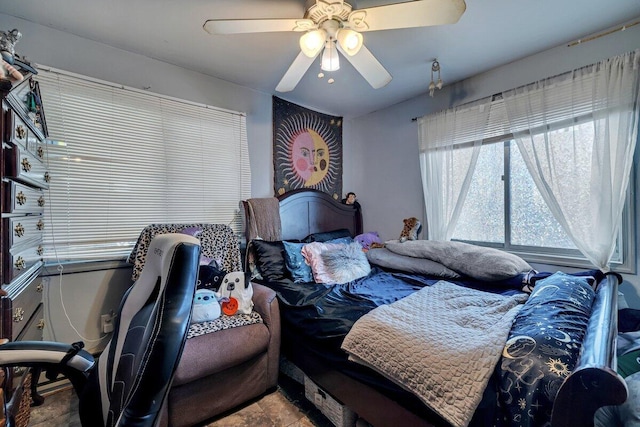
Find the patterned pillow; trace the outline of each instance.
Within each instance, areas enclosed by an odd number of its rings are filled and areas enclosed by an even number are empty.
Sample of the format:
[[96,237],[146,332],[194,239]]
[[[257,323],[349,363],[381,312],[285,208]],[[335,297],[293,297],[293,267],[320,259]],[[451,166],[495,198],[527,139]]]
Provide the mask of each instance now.
[[301,252],[305,243],[297,243],[284,241],[285,256],[286,266],[290,273],[295,283],[308,283],[314,281],[311,268],[306,262]]
[[595,295],[590,283],[594,278],[566,274],[559,272],[536,282],[534,290],[514,320],[511,330],[496,371],[500,389],[499,403],[503,410],[503,416],[505,420],[528,419],[531,425],[550,425],[551,409],[558,391],[565,378],[572,372],[577,362],[591,312],[591,308]]
[[321,253],[328,250],[336,250],[344,247],[347,245],[345,244],[313,242],[303,246],[301,253],[304,258],[311,267],[314,280],[317,283],[332,284],[337,283],[326,269],[322,258]]
[[355,242],[334,250],[325,251],[321,253],[321,257],[324,263],[326,271],[334,283],[347,283],[367,275],[371,272],[371,268],[362,247],[359,243]]

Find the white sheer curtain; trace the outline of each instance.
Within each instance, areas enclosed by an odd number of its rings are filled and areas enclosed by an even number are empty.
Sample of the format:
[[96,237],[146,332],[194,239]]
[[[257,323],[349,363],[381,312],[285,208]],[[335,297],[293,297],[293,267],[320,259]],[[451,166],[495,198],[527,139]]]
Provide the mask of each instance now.
[[420,164],[428,226],[428,239],[433,240],[450,240],[452,236],[469,188],[489,118],[491,98],[487,98],[470,104],[419,118]]
[[639,78],[640,50],[609,59],[581,69],[503,93],[506,110],[511,129],[528,169],[550,210],[582,253],[598,268],[606,270],[613,252],[620,225],[635,147],[638,137],[638,126],[640,95]]

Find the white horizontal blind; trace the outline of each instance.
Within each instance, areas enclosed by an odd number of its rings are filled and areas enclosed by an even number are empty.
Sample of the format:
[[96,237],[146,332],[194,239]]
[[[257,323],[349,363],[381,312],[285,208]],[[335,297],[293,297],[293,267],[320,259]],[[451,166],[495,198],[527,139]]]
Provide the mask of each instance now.
[[243,114],[198,105],[61,72],[41,70],[38,75],[49,134],[48,155],[51,180],[49,194],[45,240],[47,260],[67,261],[117,259],[128,255],[141,230],[150,223],[228,223],[239,233],[241,226],[238,211],[240,200],[250,197],[250,173],[246,133],[246,120]]

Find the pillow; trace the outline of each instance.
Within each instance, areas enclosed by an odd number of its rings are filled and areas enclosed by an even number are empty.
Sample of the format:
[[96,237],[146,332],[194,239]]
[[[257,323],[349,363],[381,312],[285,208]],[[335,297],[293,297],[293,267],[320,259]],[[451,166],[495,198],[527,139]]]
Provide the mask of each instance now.
[[382,243],[378,233],[376,232],[368,232],[355,236],[354,241],[359,242],[364,249],[368,250],[372,243]]
[[362,277],[366,276],[371,272],[371,268],[360,243],[354,242],[338,249],[325,251],[321,253],[321,257],[324,263],[327,273],[331,278],[333,283],[347,283]]
[[345,247],[346,244],[327,243],[317,242],[309,243],[303,246],[301,253],[304,258],[311,267],[314,280],[317,283],[332,284],[336,283],[331,276],[326,270],[321,254],[322,252],[330,250],[336,250]]
[[342,244],[350,244],[354,242],[353,238],[349,236],[347,237],[343,237],[332,239],[324,242],[322,243]]
[[287,278],[288,274],[285,261],[284,246],[282,241],[276,241],[272,242],[261,240],[254,240],[251,242],[256,258],[255,263],[263,279],[270,281],[280,281]]
[[295,283],[308,283],[314,281],[311,268],[306,262],[301,252],[305,243],[297,243],[284,241],[285,257],[286,266],[291,275]]
[[403,243],[396,241],[386,241],[386,248],[398,254],[420,258],[426,258],[440,263],[460,274],[482,281],[496,281],[508,279],[523,273],[531,272],[532,268],[526,261],[516,255],[493,248],[478,246],[461,242],[451,241],[417,240],[408,240]]
[[[558,272],[544,279],[537,281],[533,291],[515,318],[495,374],[499,387],[499,402],[505,409],[505,415],[510,419],[531,417],[530,421],[531,425],[550,425],[550,411],[536,411],[533,406],[534,402],[544,408],[551,408],[561,384],[576,365],[591,312],[592,305],[595,295],[590,283],[592,278],[566,274]],[[515,405],[511,402],[523,402],[523,405]]]
[[458,279],[462,276],[456,272],[437,262],[424,258],[418,258],[396,254],[385,248],[375,248],[369,250],[366,255],[369,262],[384,268],[412,274],[422,274],[452,279]]
[[351,233],[348,229],[344,228],[345,229],[340,229],[327,232],[323,232],[313,233],[307,236],[303,241],[308,243],[315,242],[327,242],[327,241],[344,237],[351,237]]

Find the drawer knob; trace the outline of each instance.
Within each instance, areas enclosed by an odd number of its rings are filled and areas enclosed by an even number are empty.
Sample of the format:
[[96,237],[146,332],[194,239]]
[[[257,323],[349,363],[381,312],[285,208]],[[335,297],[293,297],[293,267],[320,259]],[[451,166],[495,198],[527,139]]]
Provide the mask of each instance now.
[[44,157],[44,149],[40,146],[38,146],[37,151],[37,156],[41,159],[45,158]]
[[21,237],[24,236],[25,230],[24,226],[20,223],[17,223],[14,228],[14,232],[17,237]]
[[37,329],[42,330],[45,328],[45,323],[44,319],[40,319],[37,324]]
[[26,203],[27,199],[26,195],[21,191],[16,195],[16,200],[19,205],[23,205]]
[[27,157],[23,158],[21,162],[22,168],[24,172],[28,172],[30,171],[32,167],[28,159]]
[[44,252],[44,247],[43,249],[42,245],[39,245],[37,249],[36,250],[37,255],[42,256]]
[[45,182],[48,183],[50,182],[51,178],[49,172],[45,172],[44,177]]
[[23,125],[18,125],[16,128],[16,134],[19,139],[24,139],[26,136],[26,130]]
[[45,200],[44,196],[40,196],[38,199],[38,206],[40,207],[44,207],[45,205]]
[[20,256],[19,255],[14,264],[17,270],[21,270],[25,268],[26,266],[26,261]]
[[36,288],[36,292],[41,293],[42,293],[44,289],[44,285],[41,283],[39,283]]
[[25,312],[23,308],[19,307],[18,307],[16,308],[15,308],[13,316],[13,321],[17,323],[18,323],[24,320],[24,314]]

